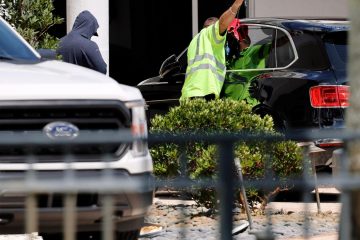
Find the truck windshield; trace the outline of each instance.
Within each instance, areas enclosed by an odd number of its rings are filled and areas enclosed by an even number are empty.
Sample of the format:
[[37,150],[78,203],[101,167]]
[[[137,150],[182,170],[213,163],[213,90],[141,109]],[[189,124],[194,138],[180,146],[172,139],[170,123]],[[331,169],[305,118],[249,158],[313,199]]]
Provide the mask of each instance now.
[[29,47],[15,34],[13,30],[9,28],[9,26],[2,21],[0,19],[0,60],[2,59],[15,60],[13,59],[20,60],[30,60],[30,61],[34,60],[39,60],[39,59]]

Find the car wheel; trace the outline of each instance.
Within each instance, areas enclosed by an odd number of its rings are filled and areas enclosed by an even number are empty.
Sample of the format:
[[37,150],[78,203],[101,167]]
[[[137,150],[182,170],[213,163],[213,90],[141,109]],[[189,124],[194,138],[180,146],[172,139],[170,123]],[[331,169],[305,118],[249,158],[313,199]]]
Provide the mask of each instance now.
[[116,240],[137,240],[139,238],[140,230],[141,229],[137,230],[136,230],[124,232],[117,232],[116,235]]

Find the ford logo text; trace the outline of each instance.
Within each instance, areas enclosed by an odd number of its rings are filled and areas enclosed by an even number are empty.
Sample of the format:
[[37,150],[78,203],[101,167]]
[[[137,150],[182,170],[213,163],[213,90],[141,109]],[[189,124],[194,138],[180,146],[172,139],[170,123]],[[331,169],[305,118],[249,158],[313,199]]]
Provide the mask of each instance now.
[[62,122],[58,121],[60,122],[52,122],[46,125],[43,129],[44,133],[51,139],[62,140],[70,140],[75,138],[78,137],[79,133],[79,128],[74,125],[74,124],[66,122]]

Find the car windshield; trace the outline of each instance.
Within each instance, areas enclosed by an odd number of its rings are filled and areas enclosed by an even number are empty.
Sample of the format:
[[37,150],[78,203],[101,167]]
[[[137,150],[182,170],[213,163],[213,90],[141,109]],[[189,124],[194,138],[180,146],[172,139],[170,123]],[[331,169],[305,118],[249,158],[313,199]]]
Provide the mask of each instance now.
[[13,30],[9,28],[9,26],[2,21],[0,21],[0,59],[6,59],[11,60],[15,59],[26,60],[37,60],[39,59],[31,49],[20,39],[18,37]]
[[347,60],[348,56],[347,46],[348,44],[347,33],[346,31],[342,31],[340,32],[332,32],[327,34],[324,38],[325,45],[329,56],[329,59],[334,69],[340,71],[345,71],[346,69]]

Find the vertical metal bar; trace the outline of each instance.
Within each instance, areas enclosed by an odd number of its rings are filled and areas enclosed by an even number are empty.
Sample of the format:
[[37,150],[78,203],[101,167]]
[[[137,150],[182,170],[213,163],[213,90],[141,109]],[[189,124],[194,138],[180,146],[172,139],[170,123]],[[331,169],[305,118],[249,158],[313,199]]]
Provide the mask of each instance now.
[[[25,203],[26,210],[25,219],[26,217],[25,223],[25,227],[26,233],[30,233],[29,234],[33,233],[38,232],[38,221],[37,202],[37,198],[36,193],[32,192],[27,195]],[[30,167],[29,168],[26,173],[25,182],[25,184],[28,184],[29,186],[33,186],[36,178],[36,173],[34,169],[33,170],[33,165],[36,161],[33,155],[32,156],[31,148],[27,149],[28,156],[27,161]]]
[[[264,188],[265,192],[269,192],[274,189],[273,188],[271,184],[274,174],[272,166],[273,164],[273,158],[271,158],[270,153],[269,155],[270,151],[269,142],[266,142],[267,148],[267,153],[265,156],[264,171],[264,178],[265,184]],[[274,211],[270,208],[266,209],[265,210],[266,217],[267,221],[267,224],[263,234],[267,237],[261,239],[265,240],[274,240],[275,238],[272,227],[273,226],[272,221],[272,211]],[[271,199],[268,199],[268,203],[270,203]]]
[[[114,238],[114,221],[113,217],[114,209],[114,201],[113,196],[109,193],[108,193],[102,196],[102,207],[103,205],[102,213],[103,215],[102,220],[103,218],[102,227],[102,239],[105,240],[113,240]],[[105,155],[103,160],[106,164],[106,168],[103,171],[103,182],[106,184],[114,182],[114,173],[111,167],[111,156],[109,155]]]
[[311,163],[312,167],[313,174],[314,176],[315,192],[317,206],[317,210],[318,214],[321,213],[320,197],[319,193],[317,177],[316,169],[315,164],[315,158],[314,160],[312,156],[310,156]]
[[102,199],[103,210],[103,214],[102,233],[102,239],[107,240],[112,240],[114,239],[113,232],[114,234],[113,217],[113,207],[114,205],[113,198],[111,195],[105,194]]
[[351,235],[352,227],[350,216],[351,216],[351,202],[350,191],[346,190],[348,191],[343,191],[340,198],[342,203],[341,208],[339,236],[339,239],[343,240],[350,239],[351,239]]
[[72,193],[68,193],[65,195],[64,214],[63,222],[64,230],[64,239],[67,240],[75,240],[76,224],[76,194]]
[[[351,239],[352,226],[351,219],[351,192],[352,191],[347,188],[345,189],[347,190],[341,189],[341,198],[340,196],[341,204],[341,209],[339,233],[339,239],[343,240],[346,239]],[[350,179],[349,168],[349,161],[346,146],[344,151],[341,153],[339,158],[340,168],[339,174],[338,174],[341,179]]]
[[[63,225],[64,237],[65,240],[75,240],[76,238],[75,234],[76,232],[76,193],[64,191],[63,195],[64,201]],[[63,183],[67,186],[72,186],[76,183],[76,179],[75,172],[71,165],[74,158],[70,152],[69,146],[64,148],[66,154],[63,161],[67,164],[64,175],[64,179]]]
[[309,163],[311,160],[309,156],[310,150],[310,145],[306,145],[304,149],[303,154],[303,176],[302,174],[304,185],[302,189],[303,201],[305,203],[304,216],[304,236],[306,239],[310,237],[309,230],[310,226],[309,219],[309,204],[311,200],[310,194],[309,183],[309,179],[312,179],[309,174],[310,168],[311,170],[311,165]]
[[38,232],[38,219],[37,204],[36,195],[33,193],[31,193],[27,195],[26,200],[26,233],[28,233],[29,234]]
[[[180,156],[180,161],[179,165],[180,173],[180,179],[181,181],[185,181],[187,178],[188,173],[187,172],[187,164],[186,145],[184,144],[180,144],[179,146],[181,155]],[[184,219],[183,224],[184,224],[184,228],[183,226],[180,231],[180,236],[182,239],[186,239],[187,232],[187,228],[185,226],[185,217],[186,217],[185,210],[185,204],[183,204],[184,207],[181,208],[181,215],[180,217]],[[180,190],[182,199],[186,199],[184,197],[184,190],[182,189]],[[182,186],[185,184],[181,183]]]
[[198,0],[192,0],[192,33],[194,37],[199,31],[198,26],[199,26],[198,13]]
[[234,183],[233,176],[234,178],[233,171],[233,158],[234,160],[233,143],[231,142],[223,142],[219,145],[220,151],[219,166],[219,177],[220,175],[219,181],[218,188],[220,195],[220,231],[222,240],[227,240],[232,239],[232,230],[233,226],[232,217],[232,211]]

